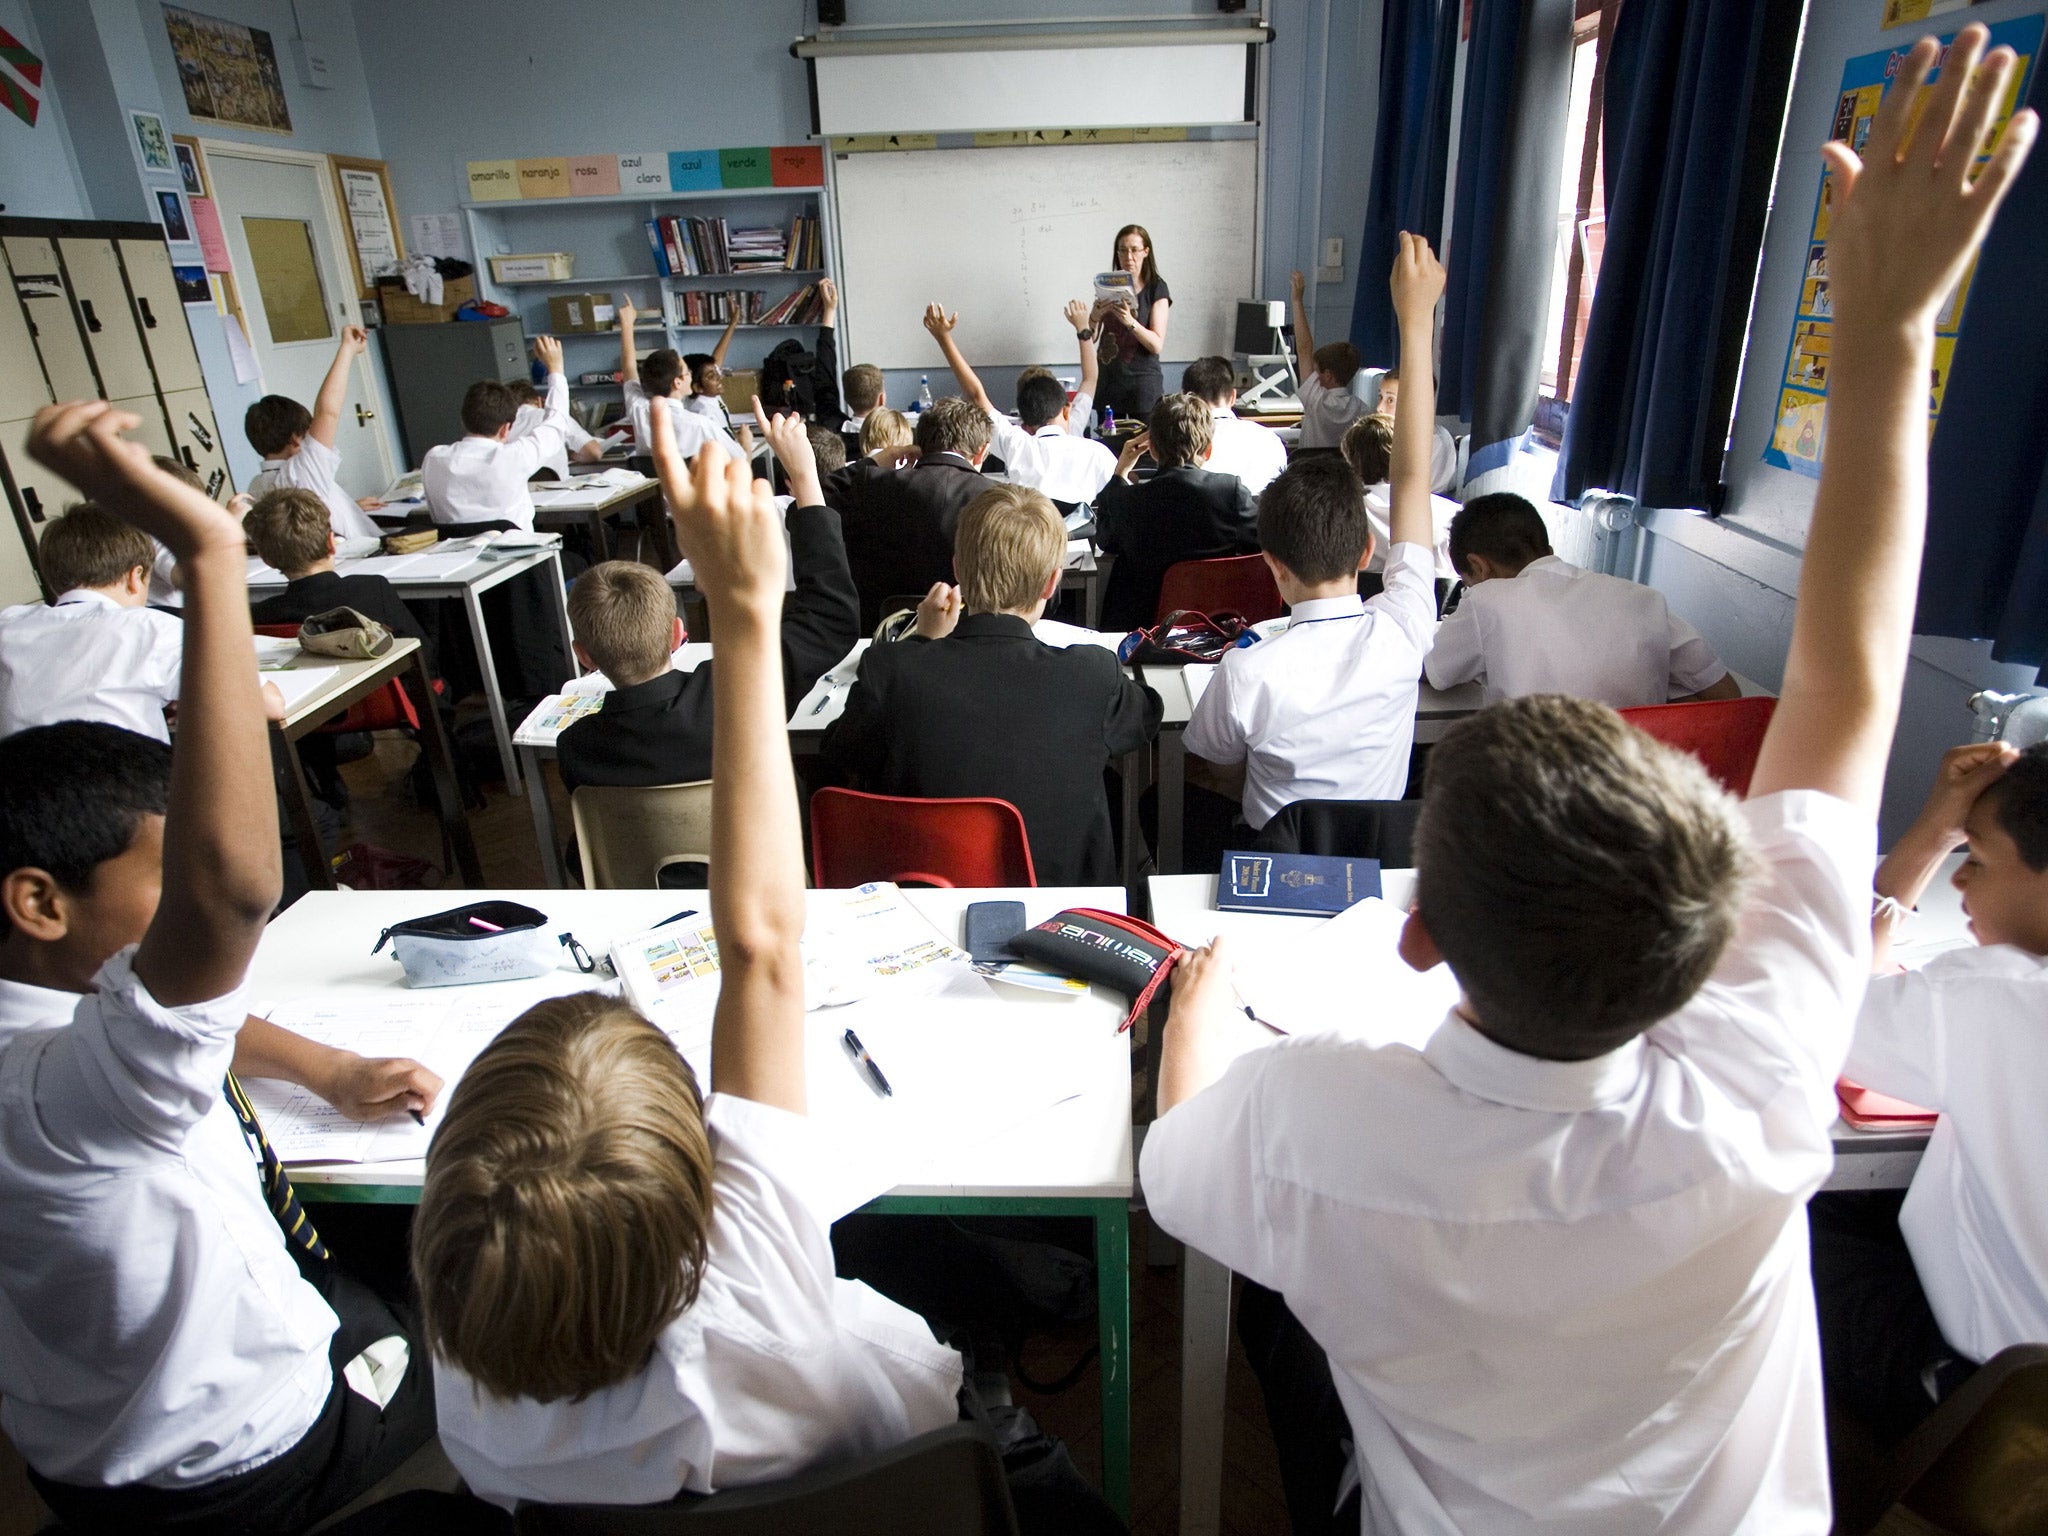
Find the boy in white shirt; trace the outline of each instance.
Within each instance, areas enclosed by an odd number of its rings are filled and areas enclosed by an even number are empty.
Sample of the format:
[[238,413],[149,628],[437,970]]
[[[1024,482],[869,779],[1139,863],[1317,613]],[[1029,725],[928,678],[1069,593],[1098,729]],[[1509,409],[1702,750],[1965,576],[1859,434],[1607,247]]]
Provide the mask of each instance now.
[[422,463],[422,485],[432,519],[440,525],[501,521],[530,532],[535,514],[528,481],[536,471],[563,450],[567,424],[567,392],[559,340],[545,335],[535,338],[534,349],[547,371],[542,420],[522,437],[510,436],[521,406],[511,386],[494,380],[477,381],[465,392],[460,413],[466,435],[455,443],[430,448]]
[[1270,427],[1238,417],[1234,409],[1237,397],[1234,369],[1227,358],[1209,355],[1188,365],[1182,376],[1181,389],[1210,405],[1213,419],[1211,453],[1205,467],[1213,472],[1235,474],[1255,496],[1287,467],[1286,443]]
[[1517,494],[1502,492],[1476,497],[1455,514],[1448,537],[1448,557],[1466,587],[1462,599],[1440,625],[1425,667],[1430,684],[1441,690],[1483,677],[1487,702],[1539,693],[1564,693],[1622,708],[1740,697],[1740,686],[1695,629],[1670,611],[1664,595],[1647,585],[1575,567],[1552,554],[1546,527],[1534,506]]
[[664,402],[681,455],[690,460],[706,442],[717,442],[733,458],[746,461],[751,451],[751,435],[739,440],[726,427],[721,406],[716,416],[691,409],[693,392],[691,374],[681,357],[671,348],[657,348],[642,359],[637,354],[633,338],[637,312],[629,301],[620,303],[621,373],[625,403],[639,453],[650,454],[653,439],[650,418],[654,402]]
[[[560,433],[560,442],[541,466],[552,471],[560,481],[570,479],[570,463],[595,463],[601,459],[606,447],[606,441],[590,433],[567,411],[565,406],[556,425]],[[508,434],[507,441],[514,441],[531,434],[550,418],[544,394],[530,383],[522,381],[507,385],[518,402],[518,409]]]
[[[2019,751],[1995,741],[1950,750],[1924,809],[1882,862],[1875,881],[1874,974],[1859,1017],[1843,1075],[1866,1088],[1941,1112],[1904,1202],[1894,1191],[1821,1195],[1809,1206],[1823,1365],[1830,1407],[1861,1420],[1886,1442],[1899,1439],[1981,1363],[2012,1344],[2048,1342],[2048,1196],[2042,1186],[2035,1128],[2048,1082],[2048,1046],[2041,1034],[2048,1007],[2048,743]],[[1886,964],[1898,912],[1913,908],[1951,850],[1966,843],[1968,855],[1953,877],[1978,946],[1944,952],[1917,970],[1898,973]]]
[[[1580,1530],[1820,1535],[1831,1528],[1819,1362],[1803,1206],[1831,1171],[1835,1083],[1867,978],[1873,823],[1904,677],[1926,502],[1925,388],[1936,311],[1969,261],[2036,132],[2022,113],[1974,186],[1965,181],[2014,62],[1974,25],[1960,32],[1902,154],[1899,147],[1938,50],[1929,38],[1908,53],[1858,158],[1842,143],[1823,150],[1836,190],[1829,254],[1835,313],[1828,461],[1817,491],[1784,687],[1745,807],[1728,800],[1698,766],[1591,703],[1554,696],[1510,700],[1460,723],[1434,748],[1416,841],[1419,882],[1399,950],[1418,969],[1448,962],[1463,997],[1420,1049],[1325,1033],[1272,1042],[1234,1000],[1225,945],[1198,952],[1176,982],[1141,1177],[1155,1221],[1269,1291],[1239,1324],[1267,1378],[1326,1368],[1343,1411],[1313,1420],[1285,1393],[1266,1395],[1280,1453],[1296,1464],[1300,1519],[1328,1519],[1351,1440],[1362,1480],[1357,1518],[1372,1533]],[[1377,1018],[1378,1038],[1417,1030]]]
[[[1340,443],[1340,452],[1364,485],[1366,510],[1376,543],[1366,571],[1377,574],[1384,566],[1384,545],[1390,538],[1390,480],[1394,417],[1390,412],[1362,417],[1347,428]],[[1430,500],[1435,577],[1439,585],[1439,605],[1457,576],[1449,556],[1450,528],[1459,508],[1458,502],[1432,492]]]
[[337,482],[341,459],[335,445],[354,361],[367,347],[367,332],[360,326],[344,326],[333,361],[317,393],[312,412],[290,398],[271,394],[256,401],[245,413],[244,432],[252,447],[264,457],[261,471],[247,486],[252,499],[280,487],[302,488],[318,494],[329,509],[333,530],[338,538],[379,538],[383,532],[367,513],[381,503],[372,498],[352,500]]
[[815,1138],[806,1113],[801,941],[805,882],[777,637],[786,554],[770,487],[715,451],[680,465],[666,415],[654,417],[654,456],[718,636],[710,906],[724,963],[712,1034],[709,1098],[673,1044],[621,1002],[595,993],[543,1003],[512,1023],[468,1068],[429,1154],[413,1256],[425,1332],[435,1357],[442,1443],[472,1489],[488,1500],[644,1504],[776,1479],[823,1461],[875,1452],[955,1421],[962,1362],[914,1315],[856,1282],[835,1279],[829,1225],[842,1212],[829,1193],[832,1151]]
[[[1066,512],[1091,503],[1116,473],[1116,457],[1105,445],[1071,432],[1072,411],[1063,385],[1048,371],[1033,372],[1020,380],[1017,391],[1018,424],[994,407],[982,384],[953,339],[958,316],[935,303],[927,307],[923,324],[939,345],[965,397],[988,417],[991,427],[991,452],[1004,461],[1008,482],[1037,489]],[[1086,325],[1086,310],[1076,302],[1066,309],[1070,324],[1078,318],[1077,335]],[[1093,359],[1093,346],[1084,339],[1079,346],[1083,359]]]
[[139,418],[96,400],[44,408],[30,434],[34,456],[176,552],[186,604],[182,715],[163,822],[150,815],[148,786],[91,813],[128,836],[123,850],[86,836],[39,852],[57,870],[25,865],[5,872],[8,980],[29,945],[57,968],[29,973],[30,987],[78,993],[68,1021],[36,1019],[0,1045],[0,1421],[67,1530],[303,1530],[373,1485],[433,1435],[432,1398],[401,1323],[381,1301],[307,1246],[290,1247],[282,1223],[298,1209],[287,1184],[265,1190],[228,1073],[246,1017],[240,986],[280,892],[280,844],[272,815],[271,761],[251,649],[242,528],[222,509],[152,466],[146,449],[119,436]]
[[[1431,451],[1431,491],[1439,494],[1451,492],[1457,485],[1457,449],[1455,440],[1449,429],[1438,423],[1435,429]],[[1376,413],[1391,419],[1396,411],[1400,386],[1400,368],[1394,367],[1383,371],[1378,379]]]
[[1338,449],[1346,427],[1368,412],[1368,403],[1352,390],[1363,360],[1356,346],[1347,339],[1316,346],[1306,304],[1304,275],[1298,270],[1291,275],[1291,306],[1297,357],[1308,359],[1308,365],[1300,369],[1298,393],[1302,408],[1298,448],[1304,450]]

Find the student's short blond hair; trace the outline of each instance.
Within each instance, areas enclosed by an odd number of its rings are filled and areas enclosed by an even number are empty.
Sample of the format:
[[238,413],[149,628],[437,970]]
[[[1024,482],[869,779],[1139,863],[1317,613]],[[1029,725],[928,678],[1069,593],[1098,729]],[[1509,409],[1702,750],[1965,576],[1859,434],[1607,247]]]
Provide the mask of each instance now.
[[1183,392],[1165,395],[1155,405],[1148,419],[1152,458],[1163,468],[1201,464],[1212,446],[1214,418],[1211,405],[1195,395]]
[[908,416],[892,408],[880,407],[872,410],[861,425],[859,437],[860,447],[863,455],[871,454],[880,449],[910,446],[914,439],[914,430]]
[[1415,844],[1418,914],[1461,986],[1485,1035],[1514,1050],[1546,1060],[1584,1060],[1613,1051],[1686,1004],[1710,976],[1735,931],[1755,861],[1738,806],[1692,757],[1658,743],[1602,704],[1556,695],[1533,695],[1495,704],[1449,730],[1430,754]]
[[295,577],[328,558],[331,550],[331,522],[328,508],[318,495],[304,488],[286,487],[270,491],[256,502],[244,519],[244,531],[262,559],[288,577]]
[[464,1072],[429,1148],[411,1255],[424,1336],[432,1351],[497,1397],[571,1401],[628,1379],[645,1365],[662,1331],[696,1299],[713,1212],[712,1156],[697,1079],[669,1039],[621,1001],[588,991],[539,1003],[507,1027]]
[[1019,485],[999,485],[981,493],[961,512],[956,528],[954,561],[964,607],[970,614],[1024,610],[1038,602],[1052,576],[1062,568],[1066,544],[1065,526],[1058,512],[1040,491]]
[[567,603],[574,638],[602,673],[616,686],[628,686],[651,679],[669,668],[676,609],[674,595],[664,579],[650,567],[631,561],[612,560],[593,565],[575,580]]
[[841,382],[844,402],[849,411],[857,414],[873,410],[883,399],[885,391],[885,378],[879,367],[871,364],[858,364],[844,370]]
[[1393,417],[1376,413],[1359,418],[1347,428],[1340,442],[1340,453],[1362,482],[1369,487],[1390,480],[1393,436]]
[[41,536],[36,557],[44,581],[52,592],[105,587],[119,582],[138,566],[147,573],[154,563],[155,546],[149,535],[94,503],[80,502],[51,522]]
[[1019,388],[1034,378],[1044,378],[1053,379],[1057,382],[1058,377],[1051,368],[1041,365],[1032,365],[1024,368],[1018,375],[1016,383]]

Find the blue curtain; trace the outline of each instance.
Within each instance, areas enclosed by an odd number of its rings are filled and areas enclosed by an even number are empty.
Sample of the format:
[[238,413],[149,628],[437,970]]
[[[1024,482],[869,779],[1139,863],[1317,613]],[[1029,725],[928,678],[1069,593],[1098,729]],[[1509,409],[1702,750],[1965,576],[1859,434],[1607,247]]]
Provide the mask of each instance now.
[[1417,232],[1440,247],[1457,40],[1463,0],[1385,0],[1382,27],[1379,107],[1367,215],[1359,249],[1351,337],[1368,366],[1389,366],[1396,358],[1398,341],[1388,282],[1400,231]]
[[1625,0],[1608,47],[1603,95],[1605,247],[1552,495],[1568,501],[1595,487],[1634,496],[1643,505],[1718,510],[1727,434],[1804,0]]
[[1499,467],[1520,442],[1533,419],[1543,355],[1553,343],[1547,321],[1572,65],[1573,0],[1473,0],[1450,235],[1439,401],[1472,425],[1470,478]]
[[[2048,247],[2048,155],[2035,154],[2011,190],[1984,246],[1971,285],[1930,452],[1929,517],[1915,632],[1991,641],[1998,661],[2042,667],[2040,682],[2048,684],[2048,463],[2048,308],[2041,295],[2041,252]],[[2030,96],[2037,109],[2044,105],[2043,71],[2036,65]]]

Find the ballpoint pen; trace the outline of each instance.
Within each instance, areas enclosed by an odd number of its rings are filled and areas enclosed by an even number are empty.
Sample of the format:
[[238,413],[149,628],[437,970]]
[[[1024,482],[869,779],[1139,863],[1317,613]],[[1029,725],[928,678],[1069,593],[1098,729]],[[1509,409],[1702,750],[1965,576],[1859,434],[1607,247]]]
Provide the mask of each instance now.
[[849,1029],[844,1032],[843,1043],[859,1068],[865,1072],[874,1088],[883,1096],[893,1097],[893,1090],[886,1077],[853,1030]]

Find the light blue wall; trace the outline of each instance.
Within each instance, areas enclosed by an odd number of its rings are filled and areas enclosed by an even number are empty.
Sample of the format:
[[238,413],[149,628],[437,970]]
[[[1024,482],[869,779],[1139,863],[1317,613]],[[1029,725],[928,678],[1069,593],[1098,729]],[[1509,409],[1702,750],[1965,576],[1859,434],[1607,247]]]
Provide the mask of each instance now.
[[43,84],[32,92],[40,102],[37,121],[32,127],[10,112],[0,111],[0,210],[13,217],[89,218],[90,214],[62,105],[66,90],[34,18],[22,0],[0,0],[0,25],[44,61]]

